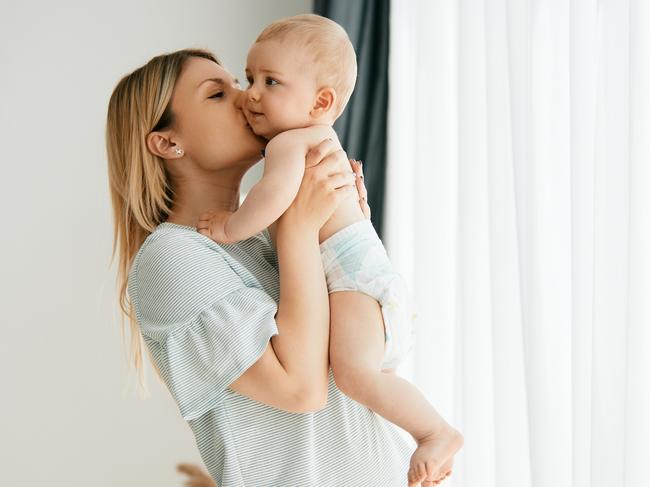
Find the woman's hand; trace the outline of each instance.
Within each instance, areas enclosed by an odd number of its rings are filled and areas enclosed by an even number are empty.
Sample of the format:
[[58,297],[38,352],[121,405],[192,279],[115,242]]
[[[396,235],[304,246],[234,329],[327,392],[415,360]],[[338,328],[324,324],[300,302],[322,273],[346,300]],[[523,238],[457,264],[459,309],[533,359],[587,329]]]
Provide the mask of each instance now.
[[334,212],[342,200],[358,195],[355,173],[339,169],[349,162],[346,153],[331,139],[326,139],[308,152],[305,161],[305,172],[298,192],[295,199],[278,221],[279,226],[285,224],[290,220],[292,224],[305,225],[316,234]]
[[215,481],[203,470],[198,465],[185,463],[181,463],[177,465],[177,470],[188,476],[183,486],[190,487],[218,487]]
[[366,219],[371,219],[371,211],[367,201],[367,192],[364,179],[362,165],[362,161],[358,161],[350,158],[349,162],[356,176],[356,182],[357,190],[359,198],[359,202],[362,211]]

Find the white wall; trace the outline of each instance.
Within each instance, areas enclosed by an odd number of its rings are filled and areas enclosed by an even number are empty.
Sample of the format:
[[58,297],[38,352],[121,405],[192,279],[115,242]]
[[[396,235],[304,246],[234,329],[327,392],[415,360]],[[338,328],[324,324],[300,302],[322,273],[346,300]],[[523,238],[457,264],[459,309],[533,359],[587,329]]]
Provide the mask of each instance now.
[[126,351],[121,341],[116,310],[115,265],[109,268],[112,234],[104,141],[105,115],[109,95],[120,77],[160,53],[186,47],[206,47],[216,52],[231,71],[242,79],[246,51],[255,36],[270,20],[311,10],[311,0],[281,0],[195,1],[149,0],[109,2],[72,0],[22,2],[2,0],[0,7],[0,209],[4,214],[0,237],[0,378],[0,486],[180,486],[182,477],[175,472],[176,461],[200,461],[190,429],[182,419],[168,391],[148,372],[151,397],[141,401],[131,388],[123,395],[127,378]]

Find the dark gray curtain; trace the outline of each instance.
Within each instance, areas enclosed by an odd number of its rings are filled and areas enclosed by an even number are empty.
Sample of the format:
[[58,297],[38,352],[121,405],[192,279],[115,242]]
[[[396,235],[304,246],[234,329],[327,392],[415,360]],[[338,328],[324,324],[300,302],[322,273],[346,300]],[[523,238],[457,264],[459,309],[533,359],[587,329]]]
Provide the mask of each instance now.
[[384,202],[388,81],[389,15],[390,0],[314,0],[314,13],[330,18],[340,24],[347,32],[357,53],[358,75],[355,89],[345,110],[334,126],[349,157],[363,161],[364,178],[368,193],[372,222],[380,237],[382,233],[381,226]]

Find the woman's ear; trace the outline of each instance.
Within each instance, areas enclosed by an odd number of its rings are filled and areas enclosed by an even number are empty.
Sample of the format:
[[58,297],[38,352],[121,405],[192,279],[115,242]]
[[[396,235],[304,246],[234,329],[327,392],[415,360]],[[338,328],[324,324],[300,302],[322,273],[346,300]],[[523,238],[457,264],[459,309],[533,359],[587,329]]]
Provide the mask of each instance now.
[[152,132],[147,135],[146,140],[148,150],[153,154],[165,159],[177,159],[183,157],[184,153],[183,149],[177,144],[171,141],[167,132]]
[[311,115],[315,118],[319,118],[326,114],[333,115],[334,108],[336,101],[336,93],[334,89],[330,87],[320,88],[317,94],[314,104],[311,111]]

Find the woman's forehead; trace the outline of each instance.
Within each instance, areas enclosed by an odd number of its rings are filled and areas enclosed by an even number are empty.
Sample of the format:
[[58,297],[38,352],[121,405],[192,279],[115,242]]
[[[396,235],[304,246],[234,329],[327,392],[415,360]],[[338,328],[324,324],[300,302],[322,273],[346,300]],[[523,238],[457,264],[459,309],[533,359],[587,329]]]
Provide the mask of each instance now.
[[233,84],[234,78],[226,69],[212,61],[204,58],[192,57],[187,61],[180,78],[179,81],[186,85],[190,89],[196,89],[203,85],[206,80],[219,80],[225,84]]

